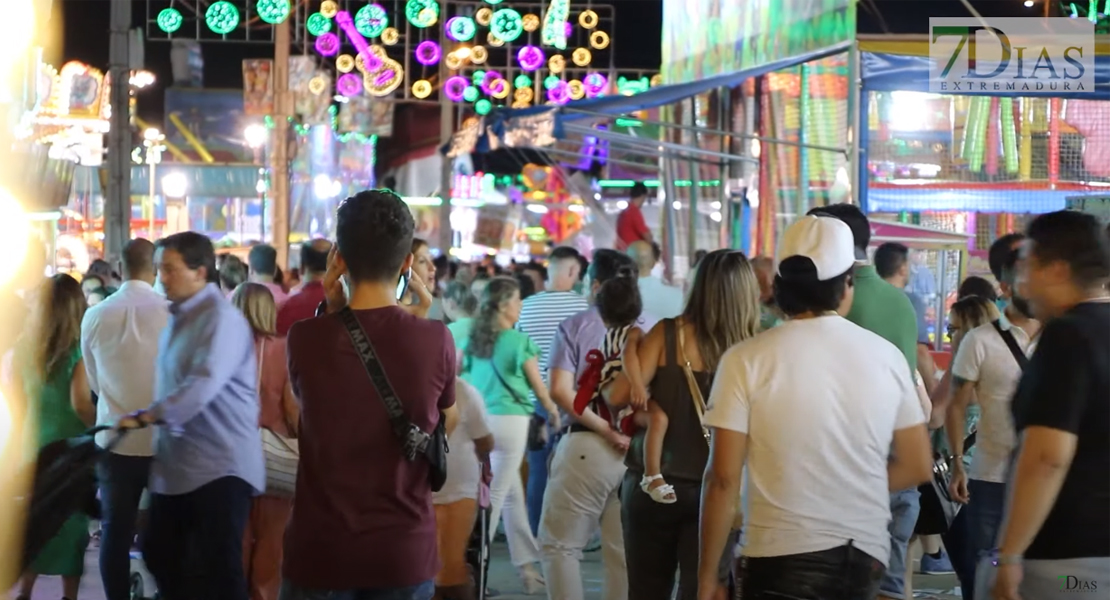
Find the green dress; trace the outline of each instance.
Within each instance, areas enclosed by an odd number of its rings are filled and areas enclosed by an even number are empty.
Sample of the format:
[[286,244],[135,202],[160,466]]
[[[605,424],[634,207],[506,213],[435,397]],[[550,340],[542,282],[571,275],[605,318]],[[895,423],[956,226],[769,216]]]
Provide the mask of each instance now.
[[[48,375],[44,383],[26,360],[19,366],[24,384],[24,391],[34,411],[34,422],[37,428],[37,443],[40,448],[52,442],[81,435],[88,429],[71,406],[70,386],[74,369],[81,358],[80,348],[74,348]],[[76,513],[69,518],[55,537],[49,542],[30,567],[31,572],[42,575],[79,576],[83,573],[85,551],[89,541],[89,517],[83,513]],[[29,353],[23,352],[21,358],[27,358]]]

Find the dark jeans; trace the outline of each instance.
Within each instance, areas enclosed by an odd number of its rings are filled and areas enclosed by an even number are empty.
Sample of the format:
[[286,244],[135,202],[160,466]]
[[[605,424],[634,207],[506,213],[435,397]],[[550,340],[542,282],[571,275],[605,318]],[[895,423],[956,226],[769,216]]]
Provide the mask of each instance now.
[[142,494],[148,482],[152,457],[130,456],[108,453],[97,466],[99,482],[101,513],[101,542],[99,558],[99,567],[107,600],[130,600],[130,554],[136,532],[136,524]]
[[963,600],[973,600],[976,568],[981,556],[994,549],[1001,524],[1005,502],[1005,484],[989,482],[972,479],[968,481],[969,503],[959,513],[943,539],[954,569],[960,582]]
[[[531,450],[527,451],[528,471],[528,478],[526,484],[526,502],[529,522],[533,535],[538,535],[539,526],[542,514],[543,500],[548,479],[548,465],[553,447],[554,436],[551,436],[545,447],[538,450]],[[542,408],[537,408],[538,415]]]
[[[621,514],[628,579],[628,597],[637,600],[693,600],[697,599],[699,538],[700,483],[668,480],[675,489],[677,501],[671,505],[656,502],[640,488],[641,473],[630,471],[626,473],[621,489]],[[719,574],[722,582],[727,582],[732,564],[732,549],[737,542],[738,532],[733,532],[721,561]],[[673,596],[677,569],[679,582],[677,596]]]
[[877,596],[884,567],[879,561],[856,548],[849,541],[848,545],[817,552],[774,557],[742,557],[739,562],[740,596],[746,600],[871,600]]
[[308,590],[299,588],[287,582],[283,582],[279,595],[279,600],[430,600],[435,592],[434,581],[427,581],[414,586],[399,588],[385,588],[338,591]]
[[149,525],[143,544],[144,562],[155,579],[161,598],[167,600],[247,600],[248,594],[242,555],[244,530],[248,518],[254,489],[240,478],[228,476],[215,480],[187,494],[171,495],[152,494]]

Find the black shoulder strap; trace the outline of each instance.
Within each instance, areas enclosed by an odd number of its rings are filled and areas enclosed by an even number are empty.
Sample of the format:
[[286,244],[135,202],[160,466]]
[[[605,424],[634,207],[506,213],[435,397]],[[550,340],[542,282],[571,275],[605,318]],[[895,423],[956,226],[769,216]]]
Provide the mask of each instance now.
[[490,365],[501,386],[510,394],[515,402],[526,407],[530,407],[531,403],[526,398],[522,399],[518,394],[514,388],[512,388],[502,375],[496,365],[492,356],[490,358]]
[[1002,328],[1000,320],[991,321],[993,326],[1002,338],[1017,362],[1021,370],[1025,370],[1029,362],[1028,358],[1022,350],[1011,332]]
[[370,340],[351,309],[345,308],[337,313],[344,325],[370,379],[386,409],[393,430],[403,445],[406,458],[412,460],[425,453],[431,437],[414,425],[405,413],[404,409],[380,363]]

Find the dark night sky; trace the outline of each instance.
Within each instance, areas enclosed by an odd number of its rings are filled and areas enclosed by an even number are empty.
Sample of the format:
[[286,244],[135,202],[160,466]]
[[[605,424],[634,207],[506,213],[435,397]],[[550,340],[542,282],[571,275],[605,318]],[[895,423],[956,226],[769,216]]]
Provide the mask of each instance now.
[[[617,67],[627,69],[657,69],[660,61],[660,36],[662,17],[662,0],[609,0],[617,12],[615,53]],[[109,0],[57,0],[64,13],[62,54],[55,63],[57,67],[66,60],[79,60],[106,70],[108,61]],[[891,33],[926,33],[929,16],[968,16],[967,12],[959,0],[874,0],[882,14],[882,22],[862,7],[859,11],[859,28],[862,33],[884,33],[884,28]],[[207,86],[233,88],[242,86],[241,59],[272,56],[272,47],[268,45],[213,43],[204,46],[205,62],[205,82]],[[162,88],[171,78],[168,42],[147,42],[146,47],[146,66],[159,77],[159,84],[140,95],[140,113],[149,117],[161,114]],[[973,0],[973,4],[985,16],[1039,16],[1041,8],[1026,9],[1020,0]],[[142,28],[146,12],[146,0],[133,0],[134,26]]]

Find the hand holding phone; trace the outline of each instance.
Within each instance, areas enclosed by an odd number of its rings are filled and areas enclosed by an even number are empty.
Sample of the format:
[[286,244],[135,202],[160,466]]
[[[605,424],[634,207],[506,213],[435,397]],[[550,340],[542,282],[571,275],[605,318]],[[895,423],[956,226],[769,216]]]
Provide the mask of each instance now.
[[346,267],[337,260],[337,244],[333,244],[327,259],[327,267],[323,282],[328,312],[335,312],[344,308],[347,304],[347,297],[341,278],[346,272]]

